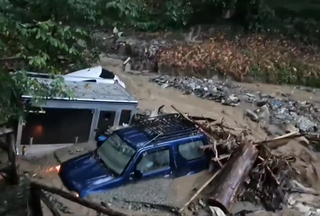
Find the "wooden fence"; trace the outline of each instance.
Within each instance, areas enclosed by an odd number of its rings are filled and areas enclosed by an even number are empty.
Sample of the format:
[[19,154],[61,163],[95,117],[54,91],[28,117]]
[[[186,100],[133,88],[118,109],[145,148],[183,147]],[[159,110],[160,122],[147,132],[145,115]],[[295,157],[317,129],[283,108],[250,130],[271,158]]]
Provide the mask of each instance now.
[[60,212],[56,208],[43,191],[58,195],[66,199],[91,209],[95,210],[96,212],[110,216],[129,216],[129,215],[114,210],[106,206],[101,205],[78,197],[68,192],[62,190],[55,187],[52,187],[35,182],[30,182],[30,194],[29,205],[33,216],[44,216],[41,205],[41,201],[46,205],[51,212],[53,216],[61,216]]

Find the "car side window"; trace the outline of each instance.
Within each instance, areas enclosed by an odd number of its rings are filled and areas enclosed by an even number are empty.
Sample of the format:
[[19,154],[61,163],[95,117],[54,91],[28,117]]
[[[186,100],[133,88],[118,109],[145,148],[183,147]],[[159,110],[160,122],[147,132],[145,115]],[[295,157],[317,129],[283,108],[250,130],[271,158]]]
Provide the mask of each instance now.
[[161,169],[166,168],[170,166],[170,150],[168,149],[164,150],[162,150],[155,152],[153,152],[145,154],[137,165],[136,168],[136,170],[140,171],[143,173],[145,173],[158,170]]
[[199,148],[202,146],[203,146],[203,142],[200,140],[192,142],[191,142],[179,145],[178,147],[178,151],[179,153],[184,159],[189,160],[193,160],[204,156],[204,151]]
[[101,73],[99,77],[105,79],[114,79],[115,76],[114,73],[106,69],[102,69]]

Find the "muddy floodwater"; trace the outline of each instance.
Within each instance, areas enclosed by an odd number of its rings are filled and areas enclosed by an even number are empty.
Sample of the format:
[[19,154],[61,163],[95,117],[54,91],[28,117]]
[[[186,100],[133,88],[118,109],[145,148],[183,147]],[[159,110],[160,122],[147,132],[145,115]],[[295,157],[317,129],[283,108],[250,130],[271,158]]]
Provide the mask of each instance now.
[[[149,81],[153,76],[149,76],[135,75],[124,73],[122,69],[122,61],[102,57],[100,64],[110,70],[114,71],[126,85],[128,91],[132,93],[139,102],[139,108],[144,109],[153,109],[163,105],[166,112],[173,112],[171,104],[182,111],[193,115],[206,116],[218,119],[224,119],[230,127],[239,128],[246,128],[252,130],[251,139],[260,140],[267,138],[271,133],[271,125],[269,131],[244,116],[244,109],[256,109],[255,104],[243,103],[236,106],[226,105],[220,102],[205,99],[198,97],[193,94],[184,94],[178,89],[164,87],[155,83]],[[206,171],[199,174],[173,180],[167,179],[159,179],[151,181],[129,185],[103,193],[88,197],[88,199],[101,203],[117,209],[121,208],[125,211],[133,211],[155,213],[157,212],[135,203],[140,201],[171,205],[181,207],[210,176]],[[311,101],[316,107],[320,100],[320,92],[316,89],[299,88],[288,86],[282,86],[253,83],[237,83],[231,81],[233,85],[239,86],[238,89],[231,89],[232,93],[247,92],[254,94],[263,93],[284,98],[288,97],[298,101]],[[55,170],[50,168],[59,165],[52,153],[46,157],[29,159],[20,161],[20,170],[28,175],[31,179],[60,188],[64,188]],[[97,213],[86,208],[65,200],[65,199],[55,196],[50,198],[56,202],[63,215],[97,216]],[[301,213],[286,209],[276,214],[260,211],[258,215],[301,215]],[[294,143],[289,145],[281,150],[298,154],[305,150],[297,148]],[[319,153],[313,153],[313,159],[309,162],[315,164],[315,169],[320,173]],[[308,186],[315,187],[320,184],[319,180],[310,177],[311,180],[307,181]],[[238,209],[244,208],[259,209],[257,206],[250,206],[246,204],[239,204]],[[1,205],[10,202],[7,196],[0,196]],[[0,156],[0,160],[4,163],[7,159],[3,156]],[[45,215],[51,215],[45,207]],[[274,128],[276,135],[279,128]],[[23,191],[21,188],[21,192],[14,192],[20,195]],[[13,187],[9,190],[15,191]],[[311,175],[308,170],[306,173]],[[2,193],[5,189],[1,190]]]

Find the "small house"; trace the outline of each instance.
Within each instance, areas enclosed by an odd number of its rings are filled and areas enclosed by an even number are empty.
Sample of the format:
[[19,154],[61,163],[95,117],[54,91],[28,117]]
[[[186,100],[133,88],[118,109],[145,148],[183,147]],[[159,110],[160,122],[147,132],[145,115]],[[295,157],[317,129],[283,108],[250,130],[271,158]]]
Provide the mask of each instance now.
[[[18,154],[30,154],[51,151],[60,148],[87,142],[95,140],[99,134],[101,134],[110,127],[124,124],[129,124],[132,118],[135,113],[138,102],[134,97],[118,84],[108,84],[84,82],[65,81],[66,88],[72,89],[73,94],[73,98],[53,97],[49,98],[39,105],[35,104],[32,100],[33,96],[27,94],[22,96],[24,101],[28,106],[25,123],[19,123],[17,129],[16,145]],[[39,82],[43,82],[49,85],[53,79],[43,78],[36,78]]]

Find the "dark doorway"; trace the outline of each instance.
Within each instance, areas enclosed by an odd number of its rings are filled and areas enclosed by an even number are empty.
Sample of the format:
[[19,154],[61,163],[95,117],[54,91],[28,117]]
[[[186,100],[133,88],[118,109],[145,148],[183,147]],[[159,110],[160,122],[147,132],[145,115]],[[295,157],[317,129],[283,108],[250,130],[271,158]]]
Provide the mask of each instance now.
[[21,143],[24,144],[29,144],[32,137],[32,144],[56,144],[73,143],[77,142],[79,143],[88,141],[90,132],[91,125],[93,114],[93,110],[73,109],[61,109],[45,108],[39,112],[36,110],[28,114],[26,118],[26,124],[23,129]]
[[129,124],[131,116],[131,110],[122,110],[121,113],[119,125],[120,125],[124,124],[122,123]]
[[108,129],[114,125],[114,123],[116,112],[114,111],[101,111],[99,117],[98,125],[96,135],[96,139],[101,135],[103,135]]

